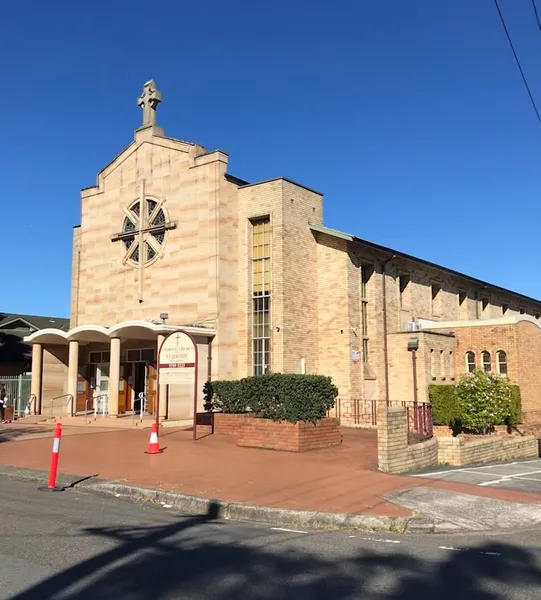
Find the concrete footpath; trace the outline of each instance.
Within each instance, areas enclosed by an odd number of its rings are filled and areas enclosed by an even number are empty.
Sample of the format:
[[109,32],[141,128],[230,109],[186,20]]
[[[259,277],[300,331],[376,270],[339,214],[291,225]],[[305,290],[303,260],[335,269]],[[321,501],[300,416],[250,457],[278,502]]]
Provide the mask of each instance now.
[[[189,514],[214,513],[222,518],[263,523],[292,528],[335,529],[401,532],[399,533],[482,531],[529,529],[541,524],[541,495],[416,477],[386,475],[376,471],[376,437],[374,432],[344,430],[344,442],[340,447],[300,454],[240,448],[227,436],[211,435],[193,442],[189,430],[166,430],[159,436],[163,454],[151,456],[145,454],[149,432],[136,430],[97,432],[68,427],[62,442],[60,460],[61,484],[67,487],[65,494],[75,487],[84,487],[99,493],[171,507]],[[52,428],[25,426],[23,422],[0,428],[0,475],[41,482],[46,480],[50,457]]]

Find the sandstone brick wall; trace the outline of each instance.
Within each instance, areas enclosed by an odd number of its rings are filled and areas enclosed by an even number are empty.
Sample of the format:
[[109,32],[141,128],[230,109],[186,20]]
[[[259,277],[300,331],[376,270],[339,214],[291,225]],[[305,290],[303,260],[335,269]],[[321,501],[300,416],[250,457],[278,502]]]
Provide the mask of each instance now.
[[461,466],[519,459],[535,459],[539,457],[538,440],[533,436],[515,436],[492,435],[481,437],[475,440],[466,439],[461,437],[438,437],[438,462],[452,465]]
[[300,422],[295,424],[286,422],[275,422],[271,420],[254,418],[245,420],[238,430],[236,443],[240,446],[264,448],[278,450],[301,452],[335,446],[342,442],[338,420],[329,418],[320,420],[316,424]]
[[44,347],[43,352],[42,390],[41,393],[41,414],[48,416],[62,416],[67,414],[67,398],[56,398],[67,393],[68,361],[68,348],[65,346],[51,346]]
[[418,398],[419,402],[428,402],[428,385],[433,384],[453,384],[455,380],[455,340],[453,335],[436,332],[420,332],[405,332],[395,333],[388,336],[390,395],[391,400],[403,399],[409,401],[414,401],[412,352],[407,347],[409,338],[417,338],[419,342],[419,348],[416,354],[416,363]]
[[[74,231],[74,245],[72,299],[72,322],[110,326],[121,321],[157,319],[164,310],[169,313],[169,323],[188,324],[200,321],[211,327],[216,325],[217,333],[213,343],[213,378],[229,378],[236,376],[237,314],[237,284],[236,269],[237,243],[237,186],[226,179],[227,155],[218,151],[209,153],[199,146],[156,135],[150,129],[137,131],[135,141],[107,166],[98,176],[98,184],[81,192],[82,210],[81,226]],[[166,232],[163,253],[144,268],[142,279],[143,301],[139,301],[140,269],[122,262],[126,250],[121,242],[111,242],[111,236],[121,231],[125,211],[140,195],[139,185],[143,177],[146,181],[146,196],[163,202],[167,220],[176,223],[176,228]]]
[[251,334],[252,312],[252,219],[270,216],[271,245],[271,370],[275,372],[301,373],[301,359],[305,359],[306,373],[319,373],[318,356],[318,309],[317,244],[309,228],[309,223],[322,223],[322,195],[283,178],[251,185],[242,186],[238,192],[238,297],[236,305],[238,310],[238,323],[237,340],[238,362],[237,374],[239,378],[253,374]]
[[407,412],[405,408],[381,408],[378,412],[378,466],[381,471],[392,473],[402,473],[420,470],[438,465],[438,449],[436,437],[413,445],[408,444]]
[[72,270],[71,273],[71,297],[70,320],[70,328],[74,328],[78,325],[79,301],[79,285],[80,269],[81,247],[81,226],[76,226],[73,230]]

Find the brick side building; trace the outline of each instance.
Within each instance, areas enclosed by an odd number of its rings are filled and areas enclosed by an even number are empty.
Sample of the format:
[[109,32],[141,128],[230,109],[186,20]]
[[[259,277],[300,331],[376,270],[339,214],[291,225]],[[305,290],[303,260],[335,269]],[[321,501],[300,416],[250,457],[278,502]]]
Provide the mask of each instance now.
[[[528,323],[510,323],[509,342],[469,343],[478,357],[485,348],[494,357],[501,348],[507,352],[510,377],[524,386],[526,404],[533,410],[538,402],[536,376],[519,372],[525,363],[513,358],[521,342],[537,348],[538,319],[541,312],[541,302],[323,225],[323,194],[285,178],[251,183],[229,174],[227,154],[166,136],[154,119],[160,97],[153,82],[147,83],[139,100],[145,117],[132,142],[98,174],[97,184],[81,191],[81,224],[74,229],[70,331],[47,328],[26,338],[33,346],[33,390],[39,406],[67,393],[74,397],[74,412],[101,400],[112,417],[133,411],[141,393],[148,399],[148,411],[155,410],[157,347],[168,333],[182,327],[196,337],[199,353],[199,380],[235,378],[269,372],[330,374],[339,388],[343,421],[358,423],[376,400],[412,400],[414,395],[412,353],[407,348],[412,337],[416,339],[417,396],[423,400],[430,382],[452,382],[464,369],[467,344],[462,331],[493,331],[482,324],[494,318],[528,317]],[[176,386],[161,390],[160,417],[180,420],[191,416],[193,405],[188,391]]]

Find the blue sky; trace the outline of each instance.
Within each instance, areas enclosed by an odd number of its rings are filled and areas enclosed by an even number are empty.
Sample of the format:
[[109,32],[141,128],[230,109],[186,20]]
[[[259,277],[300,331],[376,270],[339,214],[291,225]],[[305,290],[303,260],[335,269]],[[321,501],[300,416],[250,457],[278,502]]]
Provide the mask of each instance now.
[[[144,82],[153,77],[164,96],[157,119],[168,135],[229,152],[231,174],[253,181],[284,175],[325,193],[325,224],[541,299],[540,255],[541,247],[541,131],[512,56],[492,0],[280,0],[259,3],[240,0],[198,2],[123,0],[78,3],[61,0],[4,2],[0,10],[0,47],[3,77],[1,144],[2,293],[0,310],[62,316],[69,314],[72,227],[80,222],[80,189],[95,183],[96,173],[129,143],[142,118],[135,102]],[[529,0],[499,0],[534,95],[541,108],[541,38]]]

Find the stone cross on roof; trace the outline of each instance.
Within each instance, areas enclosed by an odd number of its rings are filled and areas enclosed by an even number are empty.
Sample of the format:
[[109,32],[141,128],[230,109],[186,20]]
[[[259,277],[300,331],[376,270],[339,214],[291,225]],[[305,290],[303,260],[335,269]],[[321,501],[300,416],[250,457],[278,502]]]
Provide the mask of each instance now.
[[161,93],[157,89],[154,81],[150,80],[144,84],[142,95],[137,98],[138,106],[143,107],[143,127],[156,124],[156,107],[161,101]]

